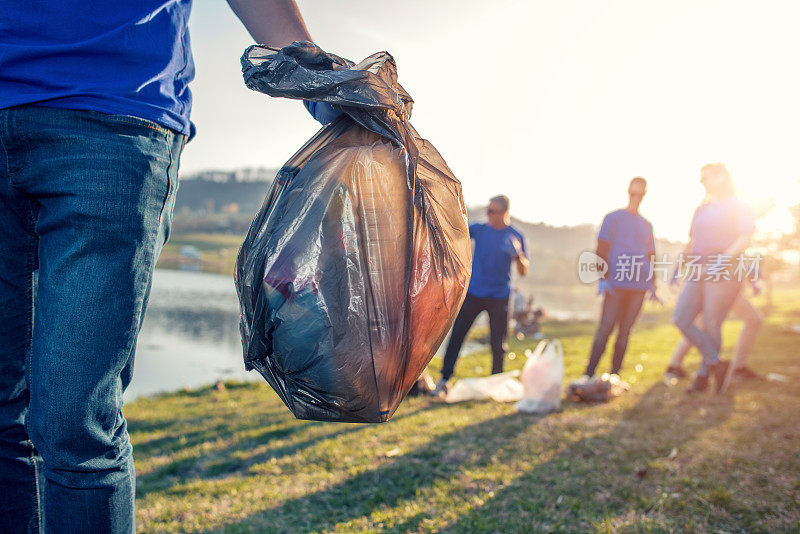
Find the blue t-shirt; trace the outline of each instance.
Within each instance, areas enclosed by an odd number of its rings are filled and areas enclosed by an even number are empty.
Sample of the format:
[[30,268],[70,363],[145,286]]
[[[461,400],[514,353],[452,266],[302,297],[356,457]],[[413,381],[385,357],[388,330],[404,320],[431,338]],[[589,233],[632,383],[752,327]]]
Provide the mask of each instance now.
[[195,73],[187,24],[193,0],[122,0],[116,1],[78,0],[0,0],[0,109],[27,104],[128,115],[150,120],[188,135],[192,128],[190,121],[191,95],[188,85]]
[[608,281],[612,287],[646,290],[651,288],[653,280],[651,276],[650,255],[655,253],[655,246],[652,225],[649,221],[639,214],[634,214],[625,209],[620,209],[609,213],[604,217],[598,236],[598,240],[604,240],[610,243]]
[[523,253],[525,249],[525,241],[523,235],[513,227],[508,226],[501,230],[496,229],[485,223],[476,223],[469,226],[470,237],[475,241],[475,247],[473,255],[472,273],[467,293],[475,297],[486,298],[507,299],[510,294],[510,275],[511,265],[516,255],[512,242],[513,237],[519,240]]
[[722,253],[742,235],[754,232],[755,228],[754,216],[749,208],[742,200],[735,196],[721,200],[704,203],[695,210],[690,227],[690,237],[694,243],[690,255],[701,256],[703,260],[707,260],[712,256]]

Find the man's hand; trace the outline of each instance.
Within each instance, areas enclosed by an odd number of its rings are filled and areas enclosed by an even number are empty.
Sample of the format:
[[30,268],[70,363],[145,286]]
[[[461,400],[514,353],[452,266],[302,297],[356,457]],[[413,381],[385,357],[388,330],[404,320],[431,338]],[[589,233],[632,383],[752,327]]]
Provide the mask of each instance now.
[[520,276],[526,276],[529,268],[529,262],[522,248],[520,240],[515,237],[511,237],[510,242],[514,255],[514,260],[516,264],[517,271]]
[[312,116],[312,117],[323,125],[325,125],[331,122],[343,114],[343,112],[335,109],[329,104],[325,102],[314,102],[303,100],[303,104]]
[[517,257],[523,256],[524,254],[522,250],[521,243],[516,237],[512,237],[514,238],[511,238],[511,244],[515,252]]
[[600,279],[598,285],[597,294],[602,296],[609,295],[613,295],[614,291],[613,287],[608,279]]
[[[281,48],[296,41],[313,41],[307,29],[297,6],[295,0],[228,0],[229,5],[256,42],[277,48]],[[330,123],[342,113],[326,103],[303,101],[304,105],[312,116],[323,125]]]

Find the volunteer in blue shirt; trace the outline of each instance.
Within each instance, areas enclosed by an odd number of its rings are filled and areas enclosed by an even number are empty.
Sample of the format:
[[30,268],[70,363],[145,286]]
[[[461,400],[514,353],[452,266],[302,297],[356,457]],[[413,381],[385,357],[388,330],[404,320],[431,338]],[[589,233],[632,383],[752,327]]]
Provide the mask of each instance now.
[[[687,390],[691,393],[701,392],[708,389],[710,374],[714,377],[716,391],[721,390],[730,362],[720,360],[722,324],[737,298],[744,280],[735,271],[735,262],[748,246],[755,228],[754,216],[745,203],[736,196],[731,174],[722,163],[706,164],[701,170],[701,182],[705,189],[706,197],[703,203],[695,210],[690,227],[690,240],[685,250],[685,260],[696,263],[702,267],[697,273],[689,273],[678,299],[673,316],[673,322],[702,355],[702,362],[693,382]],[[703,328],[698,328],[694,323],[698,314],[702,314]]]
[[481,312],[486,311],[489,317],[490,341],[492,356],[492,374],[503,372],[504,344],[508,328],[508,304],[510,292],[510,271],[513,263],[521,277],[526,275],[529,265],[525,250],[525,241],[523,235],[510,225],[509,198],[501,195],[492,198],[487,209],[487,222],[471,224],[469,228],[470,236],[475,242],[473,257],[472,273],[466,297],[455,321],[445,353],[441,379],[431,394],[436,397],[446,395],[448,381],[452,375],[463,342],[474,321]]
[[646,193],[646,180],[641,177],[634,177],[628,187],[629,201],[627,207],[608,213],[603,219],[599,233],[596,254],[609,264],[605,276],[599,283],[599,291],[603,296],[601,318],[593,342],[585,375],[592,378],[606,347],[607,341],[616,326],[617,331],[610,372],[613,376],[620,372],[628,343],[630,332],[639,314],[647,291],[652,291],[655,299],[655,287],[651,267],[655,252],[652,224],[639,213],[639,207]]
[[[187,24],[192,0],[151,0],[27,2],[0,0],[0,496],[0,532],[133,533],[135,478],[131,446],[122,411],[123,392],[132,378],[135,346],[157,257],[169,234],[181,152],[192,132],[190,82],[195,77]],[[257,42],[278,46],[310,38],[294,0],[228,0],[231,7]]]

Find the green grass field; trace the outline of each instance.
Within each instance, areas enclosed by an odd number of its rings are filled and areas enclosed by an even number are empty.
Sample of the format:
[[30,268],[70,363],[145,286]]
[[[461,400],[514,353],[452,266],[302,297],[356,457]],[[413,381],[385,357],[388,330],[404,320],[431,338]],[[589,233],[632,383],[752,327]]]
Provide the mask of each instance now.
[[[543,416],[518,415],[511,406],[486,401],[447,406],[421,398],[407,398],[391,422],[381,425],[332,424],[296,421],[266,384],[228,384],[225,390],[204,389],[138,400],[126,407],[137,466],[137,522],[142,532],[621,532],[800,532],[800,335],[782,330],[786,323],[800,323],[800,292],[779,293],[750,360],[755,369],[789,376],[789,382],[737,382],[726,395],[687,396],[684,383],[670,388],[660,378],[678,336],[665,310],[648,309],[634,332],[622,376],[632,384],[631,391],[605,405],[565,403],[561,412]],[[583,369],[594,326],[590,323],[546,323],[545,332],[562,340],[566,354],[567,380],[575,379]],[[487,350],[460,359],[458,376],[485,374],[490,364]],[[529,342],[512,340],[508,368],[521,368]],[[729,354],[740,324],[732,321],[725,325],[725,349]],[[689,359],[694,367],[698,358],[694,352]],[[608,354],[600,368],[608,368]]]

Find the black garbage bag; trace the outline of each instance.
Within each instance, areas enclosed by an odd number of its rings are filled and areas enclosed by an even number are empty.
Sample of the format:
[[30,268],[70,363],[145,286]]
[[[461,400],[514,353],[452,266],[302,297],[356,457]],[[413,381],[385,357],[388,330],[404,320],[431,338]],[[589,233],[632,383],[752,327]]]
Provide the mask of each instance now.
[[464,298],[471,271],[471,250],[461,186],[435,148],[419,136],[409,122],[413,100],[398,83],[394,59],[386,52],[376,53],[356,65],[304,41],[279,49],[258,45],[249,47],[241,58],[246,86],[272,96],[329,103],[343,113],[309,140],[278,173],[264,203],[253,222],[238,255],[235,278],[241,309],[241,330],[246,368],[259,371],[297,418],[328,421],[387,422],[429,362],[453,322]]

